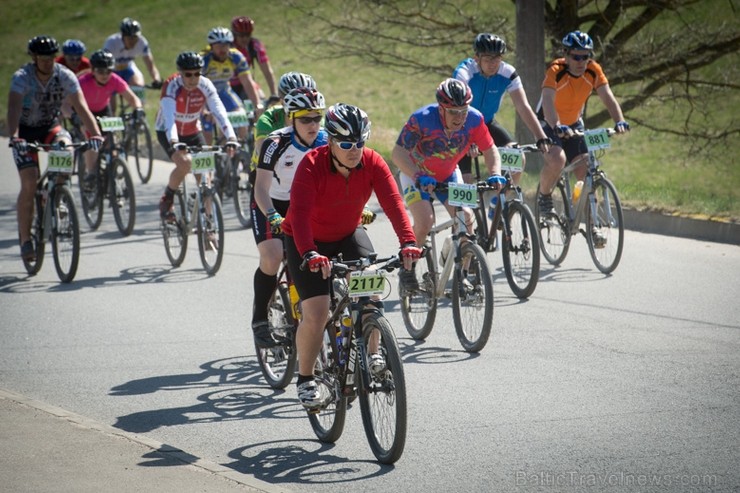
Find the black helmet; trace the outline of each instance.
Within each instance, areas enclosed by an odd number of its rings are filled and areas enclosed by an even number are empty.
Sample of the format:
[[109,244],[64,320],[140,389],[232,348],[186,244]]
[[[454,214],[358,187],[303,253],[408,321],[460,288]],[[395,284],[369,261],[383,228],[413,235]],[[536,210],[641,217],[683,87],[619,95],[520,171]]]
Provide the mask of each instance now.
[[179,70],[199,70],[203,68],[204,64],[203,59],[200,54],[191,51],[187,51],[179,54],[176,60],[176,64]]
[[358,107],[343,103],[339,103],[330,107],[327,111],[325,117],[325,128],[328,134],[333,138],[338,140],[351,142],[366,141],[370,134],[370,129],[371,123],[366,113]]
[[306,88],[316,89],[316,84],[313,78],[307,74],[293,71],[283,74],[280,78],[278,84],[278,91],[282,98],[283,97],[288,94],[291,90],[302,87],[308,87]]
[[109,51],[105,49],[101,49],[96,51],[92,54],[90,58],[90,62],[92,67],[98,69],[104,69],[113,70],[115,61],[113,54]]
[[457,107],[468,106],[472,101],[473,97],[472,92],[469,86],[460,80],[452,78],[448,78],[439,85],[436,92],[436,98],[440,106],[445,107]]
[[587,34],[580,31],[574,31],[569,33],[563,38],[562,42],[565,48],[571,50],[569,49],[593,50],[593,42],[591,37]]
[[504,40],[498,36],[488,33],[481,33],[476,36],[473,45],[473,47],[476,54],[486,54],[503,55],[506,51],[506,44]]
[[129,36],[133,36],[138,35],[141,31],[141,26],[139,22],[131,18],[127,17],[122,20],[120,26],[120,30],[122,35]]
[[59,50],[59,43],[52,37],[44,35],[39,35],[28,41],[28,53],[31,55],[55,55]]

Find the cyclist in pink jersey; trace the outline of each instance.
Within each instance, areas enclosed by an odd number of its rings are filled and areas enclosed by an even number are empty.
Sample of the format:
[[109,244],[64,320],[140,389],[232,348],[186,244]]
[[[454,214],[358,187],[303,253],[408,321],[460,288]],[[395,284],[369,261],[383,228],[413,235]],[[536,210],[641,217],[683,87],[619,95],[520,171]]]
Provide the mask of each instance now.
[[[122,78],[113,72],[115,60],[111,52],[102,49],[92,53],[90,61],[93,72],[82,75],[79,80],[80,86],[90,111],[97,117],[112,116],[112,111],[110,107],[111,98],[112,94],[121,94],[131,107],[135,108],[136,118],[144,118],[144,112],[141,101],[133,92]],[[85,154],[85,160],[86,174],[83,181],[85,190],[93,190],[96,183],[96,171],[98,152],[93,150],[88,150]]]
[[236,135],[214,85],[209,79],[200,76],[204,63],[203,58],[196,52],[182,52],[177,58],[178,71],[167,79],[162,88],[160,105],[155,124],[158,140],[176,166],[170,175],[168,183],[159,205],[161,218],[167,220],[174,220],[173,201],[174,193],[191,169],[191,156],[187,150],[187,146],[202,146],[206,144],[200,122],[203,111],[210,111],[223,134],[227,137],[228,154],[232,157],[238,145]]

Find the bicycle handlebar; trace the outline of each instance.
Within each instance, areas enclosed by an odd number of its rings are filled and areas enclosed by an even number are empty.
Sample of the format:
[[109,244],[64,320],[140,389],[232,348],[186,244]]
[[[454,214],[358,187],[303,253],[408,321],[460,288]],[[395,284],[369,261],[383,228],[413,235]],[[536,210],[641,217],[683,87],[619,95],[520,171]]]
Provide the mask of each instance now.
[[343,276],[352,271],[360,271],[372,267],[390,272],[402,265],[401,261],[397,255],[383,258],[377,258],[377,254],[373,253],[367,257],[363,257],[357,260],[343,261],[341,257],[332,257],[331,262],[332,266],[331,270],[332,276]]
[[[36,142],[26,142],[26,146],[28,150],[32,151],[45,150],[43,151],[58,150],[63,150],[66,148],[78,148],[81,150],[85,150],[89,147],[87,142],[75,142],[67,144],[63,142],[56,143],[52,144],[47,144]],[[11,140],[7,146],[11,148],[14,147]]]

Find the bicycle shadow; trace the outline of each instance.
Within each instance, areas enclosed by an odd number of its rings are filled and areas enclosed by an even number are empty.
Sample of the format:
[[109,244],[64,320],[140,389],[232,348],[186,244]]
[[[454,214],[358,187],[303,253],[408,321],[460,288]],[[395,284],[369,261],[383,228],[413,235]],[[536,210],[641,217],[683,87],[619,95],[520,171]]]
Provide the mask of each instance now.
[[[120,275],[116,276],[89,278],[78,278],[70,283],[62,283],[58,281],[46,280],[34,280],[38,275],[4,276],[0,277],[0,292],[19,294],[37,292],[65,292],[76,291],[88,288],[95,288],[152,283],[178,283],[202,281],[211,278],[204,270],[195,268],[187,270],[176,268],[153,265],[128,268],[120,271]],[[49,268],[53,270],[53,263]]]
[[540,269],[540,273],[539,282],[556,282],[573,283],[594,282],[603,281],[612,277],[612,274],[605,274],[595,269],[583,268],[575,268],[563,269],[562,267],[548,266]]
[[176,391],[181,392],[200,389],[210,390],[195,397],[198,402],[184,406],[140,411],[118,417],[113,426],[132,433],[146,433],[164,427],[232,421],[250,419],[305,419],[305,412],[293,395],[285,396],[286,391],[272,389],[264,382],[255,355],[217,360],[201,365],[201,372],[187,374],[154,376],[128,382],[112,388],[108,395],[115,396],[128,396],[149,394],[166,391]]
[[323,443],[313,440],[298,440],[272,441],[252,444],[232,450],[228,455],[234,461],[223,465],[238,472],[251,475],[260,480],[274,484],[287,483],[311,484],[315,485],[347,483],[382,476],[394,470],[396,466],[380,464],[373,460],[354,460],[329,453],[336,445]]

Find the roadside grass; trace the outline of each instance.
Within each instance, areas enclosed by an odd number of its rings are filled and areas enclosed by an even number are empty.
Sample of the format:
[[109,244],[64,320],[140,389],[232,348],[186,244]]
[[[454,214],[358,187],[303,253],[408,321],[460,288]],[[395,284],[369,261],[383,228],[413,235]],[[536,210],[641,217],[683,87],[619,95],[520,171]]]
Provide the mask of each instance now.
[[[317,50],[304,54],[318,28],[278,1],[252,0],[247,4],[230,0],[214,3],[191,0],[182,0],[175,5],[166,1],[102,0],[35,0],[32,6],[19,0],[5,0],[0,40],[7,49],[5,62],[0,70],[0,128],[4,134],[8,91],[13,70],[27,62],[26,45],[28,38],[38,34],[51,34],[61,42],[68,38],[80,38],[87,44],[88,54],[102,46],[106,37],[117,31],[121,18],[130,16],[140,20],[163,78],[175,71],[174,61],[179,51],[203,49],[208,29],[219,25],[228,26],[233,15],[248,15],[256,20],[255,35],[266,44],[276,78],[286,71],[295,70],[312,73],[329,104],[341,101],[358,105],[367,111],[373,122],[371,143],[390,163],[390,152],[400,129],[413,110],[434,100],[434,90],[441,78],[435,74],[408,75],[373,66],[360,59],[327,59]],[[740,220],[740,168],[733,148],[712,148],[696,152],[680,137],[653,132],[634,124],[628,136],[612,139],[612,147],[603,156],[604,168],[615,183],[625,206],[689,215],[702,215],[724,220]],[[680,102],[672,101],[663,104],[648,105],[631,113],[641,119],[680,127],[686,112],[693,110]],[[717,102],[716,110],[707,124],[717,128],[737,119],[740,102],[737,90],[729,99]],[[499,120],[513,131],[515,115],[509,98],[505,98]],[[521,183],[527,192],[533,191],[538,179],[533,165]],[[152,122],[157,108],[157,94],[150,91],[146,106],[148,117]],[[720,66],[705,70],[708,77],[718,77],[724,69]],[[511,1],[494,0],[505,12],[512,12]],[[593,96],[590,101],[591,112],[600,110],[598,98]],[[264,79],[258,68],[253,76],[265,88]],[[459,61],[459,54],[451,54],[451,66]],[[338,0],[327,0],[326,4],[342,7]],[[736,55],[725,62],[727,66],[739,60]],[[138,64],[149,81],[143,63]]]

